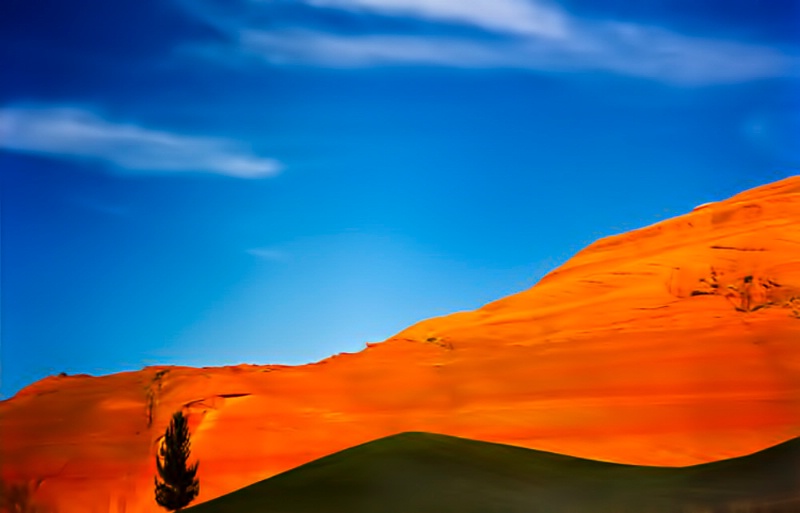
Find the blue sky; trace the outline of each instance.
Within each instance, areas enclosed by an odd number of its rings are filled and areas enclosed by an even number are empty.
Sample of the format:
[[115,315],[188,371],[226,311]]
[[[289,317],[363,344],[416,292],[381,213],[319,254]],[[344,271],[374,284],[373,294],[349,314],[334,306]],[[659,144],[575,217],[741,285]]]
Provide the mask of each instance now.
[[157,364],[306,363],[384,339],[419,320],[479,306],[528,287],[591,241],[683,213],[693,207],[798,172],[800,26],[800,2],[743,0],[625,2],[617,0],[130,0],[106,1],[9,0],[0,21],[0,115],[2,394],[6,398],[30,382],[58,372],[102,374]]

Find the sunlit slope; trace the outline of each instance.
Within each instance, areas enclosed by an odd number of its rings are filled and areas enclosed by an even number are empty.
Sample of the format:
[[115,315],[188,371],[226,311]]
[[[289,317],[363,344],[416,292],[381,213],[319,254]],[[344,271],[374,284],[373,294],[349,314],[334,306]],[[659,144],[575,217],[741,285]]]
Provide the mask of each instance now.
[[596,513],[710,511],[736,507],[738,511],[796,511],[800,506],[800,438],[750,456],[692,467],[676,468],[641,467],[604,463],[509,446],[423,433],[405,433],[365,444],[318,460],[191,509],[191,513],[408,513],[472,513],[589,512]]
[[[600,459],[632,463],[680,465],[723,458],[754,451],[800,433],[800,177],[795,177],[698,208],[688,214],[639,230],[601,240],[588,247],[530,289],[472,311],[424,321],[397,335],[396,340],[425,341],[445,347],[440,373],[459,387],[438,386],[436,395],[475,414],[462,424],[454,417],[447,432]],[[504,414],[513,403],[514,415]],[[475,425],[476,417],[484,420],[480,428]]]
[[687,215],[594,243],[530,289],[473,311],[427,320],[359,353],[338,355],[314,364],[293,367],[248,365],[222,368],[153,368],[101,377],[51,377],[29,386],[12,399],[0,402],[0,472],[5,482],[30,484],[36,500],[63,513],[104,512],[147,513],[159,511],[153,500],[154,454],[173,411],[183,409],[190,417],[194,456],[200,459],[201,502],[346,448],[403,431],[436,432],[606,461],[645,465],[689,465],[749,454],[800,435],[800,177],[795,177],[699,208]]

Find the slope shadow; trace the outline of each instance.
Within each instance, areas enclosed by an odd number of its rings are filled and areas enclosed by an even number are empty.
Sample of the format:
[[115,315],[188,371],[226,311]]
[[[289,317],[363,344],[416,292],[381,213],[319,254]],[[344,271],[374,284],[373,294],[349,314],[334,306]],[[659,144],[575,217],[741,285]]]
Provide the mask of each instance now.
[[694,466],[674,468],[633,466],[594,461],[528,449],[428,433],[402,433],[357,446],[322,458],[187,510],[192,513],[247,513],[251,512],[312,513],[508,513],[578,512],[619,513],[719,513],[738,512],[779,513],[800,512],[800,437],[752,455]]

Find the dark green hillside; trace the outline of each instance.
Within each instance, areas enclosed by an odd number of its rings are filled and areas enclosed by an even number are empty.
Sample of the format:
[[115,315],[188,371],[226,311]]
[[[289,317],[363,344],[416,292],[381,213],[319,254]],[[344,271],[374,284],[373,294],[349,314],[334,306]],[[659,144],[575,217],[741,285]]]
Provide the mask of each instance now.
[[510,513],[580,512],[617,513],[717,512],[800,513],[800,437],[750,456],[684,468],[641,467],[606,463],[515,447],[425,433],[404,433],[371,442],[333,454],[188,510],[192,513]]

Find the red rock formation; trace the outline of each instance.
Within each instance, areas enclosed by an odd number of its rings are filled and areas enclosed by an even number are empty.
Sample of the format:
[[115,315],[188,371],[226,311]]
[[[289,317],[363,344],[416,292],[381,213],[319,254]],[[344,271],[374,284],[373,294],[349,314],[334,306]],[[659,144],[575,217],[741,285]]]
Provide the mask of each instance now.
[[795,177],[695,209],[690,214],[594,243],[532,288],[473,311],[427,320],[357,354],[341,354],[311,365],[202,368],[164,367],[100,377],[51,377],[32,385],[0,405],[2,478],[8,483],[29,483],[39,503],[53,505],[59,513],[159,511],[153,500],[154,453],[172,412],[181,407],[190,414],[194,456],[200,459],[201,502],[342,448],[403,430],[432,431],[598,459],[639,464],[685,465],[751,453],[800,434],[800,177]]

